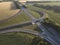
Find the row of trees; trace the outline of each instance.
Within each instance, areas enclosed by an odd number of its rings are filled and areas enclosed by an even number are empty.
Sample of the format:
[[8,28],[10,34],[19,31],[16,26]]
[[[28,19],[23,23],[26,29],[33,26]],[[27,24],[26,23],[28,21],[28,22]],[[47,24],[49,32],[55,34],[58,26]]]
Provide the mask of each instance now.
[[44,6],[46,5],[34,4],[34,6],[41,8],[48,10],[54,10],[56,12],[60,12],[60,6],[52,6],[48,5]]

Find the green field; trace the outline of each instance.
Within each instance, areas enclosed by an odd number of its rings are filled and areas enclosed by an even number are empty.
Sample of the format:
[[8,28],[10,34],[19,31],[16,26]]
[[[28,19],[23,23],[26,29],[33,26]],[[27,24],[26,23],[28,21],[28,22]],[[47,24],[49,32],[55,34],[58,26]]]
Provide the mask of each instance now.
[[32,40],[35,36],[33,35],[22,33],[7,33],[5,34],[0,34],[0,45],[30,45],[30,44]]
[[[14,33],[15,32],[11,33],[0,34],[0,45],[30,45],[31,44],[32,45],[33,40],[36,44],[39,39],[39,44],[37,45],[43,44],[41,45],[45,44],[43,45],[49,45],[49,43],[46,43],[48,42],[44,40],[39,37],[38,39],[38,36],[35,36],[31,34],[23,33],[16,32]],[[34,39],[35,39],[35,40],[34,41]],[[33,42],[33,44],[34,44],[34,43]],[[50,45],[51,45],[51,44],[50,43]]]
[[19,15],[18,15],[15,17],[11,19],[8,19],[10,20],[2,23],[0,23],[0,27],[7,26],[14,24],[19,24],[23,22],[30,21],[30,18],[26,15],[27,14],[23,12]]

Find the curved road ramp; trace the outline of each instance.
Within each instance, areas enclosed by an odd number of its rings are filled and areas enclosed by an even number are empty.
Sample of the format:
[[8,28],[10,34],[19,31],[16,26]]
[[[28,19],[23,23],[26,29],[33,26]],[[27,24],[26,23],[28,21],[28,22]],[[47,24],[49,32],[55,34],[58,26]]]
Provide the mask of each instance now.
[[[31,22],[24,23],[19,25],[18,23],[17,25],[9,26],[9,27],[5,27],[6,28],[0,29],[1,31],[0,31],[0,35],[1,33],[7,33],[7,32],[25,32],[25,33],[29,33],[34,35],[37,35],[37,36],[43,37],[45,40],[49,41],[51,44],[53,44],[53,45],[60,45],[60,37],[59,36],[57,36],[58,34],[55,32],[55,30],[53,30],[54,31],[54,33],[51,30],[47,30],[41,23],[41,20],[43,20],[45,18],[45,14],[43,12],[41,14],[43,14],[43,16],[40,19],[38,19],[38,22],[36,18],[35,18],[29,13],[29,11],[27,10],[28,9],[23,6],[20,2],[16,2],[19,6],[22,5],[21,7],[21,10],[23,10],[26,13],[27,16],[29,16],[31,18]],[[37,31],[37,32],[36,31],[28,30],[27,28],[26,30],[13,30],[11,28],[18,27],[18,26],[22,26],[23,25],[24,26],[24,25],[30,25],[33,24],[34,25],[34,24],[37,24],[37,26],[44,32],[41,33]],[[37,21],[37,22],[36,21]],[[34,23],[34,24],[33,24]],[[7,30],[8,29],[8,30]],[[10,29],[11,29],[11,30]]]

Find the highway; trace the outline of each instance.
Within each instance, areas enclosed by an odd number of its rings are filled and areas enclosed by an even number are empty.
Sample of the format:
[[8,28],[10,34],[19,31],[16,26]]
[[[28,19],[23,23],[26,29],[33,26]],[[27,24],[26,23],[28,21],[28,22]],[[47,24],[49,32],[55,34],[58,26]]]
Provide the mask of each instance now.
[[[50,26],[48,27],[49,26],[45,26],[47,27],[49,32],[51,32],[60,42],[59,38],[60,40],[60,37],[58,33]],[[36,11],[36,9],[34,10],[33,8],[33,12],[34,11],[38,12],[42,15],[44,16],[39,19],[38,20],[38,21],[45,18],[45,16],[46,16],[44,12],[42,12],[37,9]]]
[[[51,26],[47,27],[49,26],[45,26],[49,29],[47,31],[51,33],[51,34],[55,36],[55,37],[60,43],[60,36]],[[42,16],[43,15],[42,19],[44,19],[46,15],[42,13]],[[33,11],[40,12],[41,13],[39,10],[35,10]],[[39,20],[39,19],[38,18],[38,20]]]
[[[60,35],[51,27],[46,26],[48,27],[48,30],[47,30],[43,28],[45,27],[40,24],[37,23],[38,27],[40,25],[40,27],[44,33],[45,31],[50,33],[50,34],[55,37],[55,40],[57,39],[60,44]],[[42,11],[40,11],[37,9],[31,9],[33,10],[40,13],[41,13],[41,14],[42,15],[44,16],[37,20],[39,21],[40,19],[44,19],[46,15],[45,14],[43,11],[42,13],[40,12]],[[53,37],[52,38],[54,39]]]
[[[26,9],[28,8],[24,8],[22,5],[21,10],[23,10],[27,15],[28,16],[32,19],[31,20],[32,25],[36,24],[37,24],[37,26],[44,32],[41,33],[37,31],[37,32],[29,30],[25,29],[27,30],[15,30],[17,29],[11,30],[4,30],[0,31],[0,35],[1,33],[14,32],[24,32],[36,35],[41,37],[45,39],[51,43],[51,44],[56,45],[60,45],[60,38],[58,34],[57,32],[56,34],[56,31],[50,27],[50,28],[47,29],[40,23],[42,19],[43,20],[45,18],[45,14],[43,12],[42,14],[43,16],[41,18],[37,19],[32,16],[32,14],[30,14],[28,10]],[[21,3],[18,3],[18,5],[21,5]],[[12,26],[13,27],[16,25]],[[38,21],[38,22],[37,23],[37,21]],[[24,24],[24,23],[23,22],[23,24]],[[35,24],[33,24],[33,23],[34,23]]]
[[52,34],[48,31],[47,30],[42,24],[38,23],[36,23],[41,30],[43,31],[42,34],[44,36],[53,42],[50,43],[54,42],[52,43],[55,45],[55,44],[58,45],[59,43],[57,39],[56,41],[56,39],[53,34]]

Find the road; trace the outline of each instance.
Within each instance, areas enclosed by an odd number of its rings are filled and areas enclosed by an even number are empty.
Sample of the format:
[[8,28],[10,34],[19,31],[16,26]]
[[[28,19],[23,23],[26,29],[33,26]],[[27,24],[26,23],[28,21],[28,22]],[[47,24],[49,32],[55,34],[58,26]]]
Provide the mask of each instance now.
[[[43,31],[42,33],[38,32],[35,32],[27,30],[23,31],[19,30],[10,30],[12,31],[8,30],[0,31],[0,33],[4,33],[11,32],[20,32],[18,31],[25,32],[33,34],[32,33],[35,35],[42,37],[51,43],[51,44],[56,45],[60,45],[60,39],[59,35],[52,29],[51,31],[51,27],[48,31],[40,22],[36,22],[37,20],[32,16],[27,9],[22,6],[21,9],[22,10],[28,15],[26,16],[29,16],[31,18],[32,22],[30,23],[34,23],[37,24],[39,28]],[[45,18],[45,14],[43,14],[43,16],[39,19],[38,20],[39,21],[44,19]],[[19,2],[18,5],[21,5]],[[53,30],[54,32],[55,33],[52,32]]]
[[22,22],[19,24],[15,24],[8,26],[2,27],[1,26],[0,31],[9,29],[18,28],[23,28],[21,27],[32,25],[31,21],[25,21],[27,22]]
[[[47,31],[53,34],[58,41],[60,42],[60,35],[50,26],[48,27],[47,25],[48,30]],[[44,19],[46,15],[45,14],[44,15],[42,11],[42,13],[38,10],[35,9],[34,11],[41,13],[41,15],[43,15],[42,19]],[[39,20],[39,19],[38,18],[38,20]]]
[[52,41],[49,42],[54,44],[52,45],[59,45],[59,41],[55,38],[55,36],[48,31],[46,29],[41,23],[36,23],[41,30],[43,31],[42,35],[46,37],[44,38],[47,38]]
[[10,29],[12,30],[8,30],[0,31],[0,34],[11,32],[18,32],[29,33],[35,35],[40,36],[38,32],[36,31],[25,29],[27,30],[15,29]]
[[[50,33],[55,37],[55,41],[57,39],[60,44],[60,35],[51,27],[47,28],[49,29],[47,30],[43,28],[45,27],[40,24],[37,23],[38,27],[40,25],[40,30],[41,28],[43,32],[44,31],[45,33],[45,31]],[[44,19],[45,17],[45,13],[44,15],[42,11],[42,14],[41,11],[34,9],[36,10],[32,9],[37,12],[39,12],[42,16],[43,14],[43,17],[37,20],[39,21],[40,19]],[[47,35],[46,32],[45,34]],[[53,36],[52,38],[54,39]]]
[[[59,35],[50,25],[49,27],[47,26],[49,33],[50,31],[59,41],[60,37]],[[33,11],[35,11],[39,13],[44,16],[39,19],[38,20],[38,21],[45,18],[46,14],[45,16],[45,13],[35,9],[35,10],[33,8]],[[59,38],[57,38],[57,37],[58,37]]]

